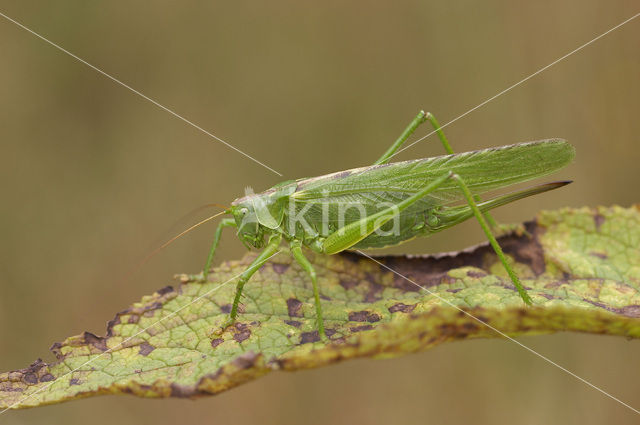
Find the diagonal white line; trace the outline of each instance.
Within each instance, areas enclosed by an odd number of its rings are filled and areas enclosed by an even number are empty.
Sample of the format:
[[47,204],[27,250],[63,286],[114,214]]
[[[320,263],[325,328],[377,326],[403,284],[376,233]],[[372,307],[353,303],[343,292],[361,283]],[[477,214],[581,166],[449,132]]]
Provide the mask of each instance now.
[[453,304],[427,288],[418,284],[409,278],[396,271],[360,250],[355,251],[369,259],[419,288],[436,297],[441,301],[458,310],[479,323],[487,327],[501,336],[507,339],[559,369],[594,389],[638,414],[640,414],[640,411],[636,409],[612,395],[595,385],[548,358],[522,343],[514,339],[468,312]]
[[[242,273],[241,273],[214,287],[203,294],[198,296],[188,303],[165,316],[148,326],[109,349],[103,352],[97,356],[87,361],[70,371],[56,378],[30,395],[23,398],[0,411],[0,415],[38,394],[52,385],[59,379],[64,377],[90,364],[96,360],[118,348],[135,337],[145,332],[150,328],[175,315],[185,308],[216,291],[235,279],[239,277]],[[269,260],[282,251],[279,250],[266,259]]]
[[189,120],[140,92],[109,74],[96,67],[55,43],[51,41],[17,21],[0,12],[0,16],[32,34],[59,50],[75,59],[118,84],[134,93],[165,111],[203,133],[216,140],[274,173],[282,177],[282,174],[239,149]]
[[[443,129],[448,126],[485,105],[506,93],[553,66],[588,46],[605,36],[640,16],[639,12],[619,24],[613,27],[589,41],[580,46],[526,77],[479,104],[446,123],[439,128]],[[436,133],[435,130],[420,138],[391,155],[389,159]]]

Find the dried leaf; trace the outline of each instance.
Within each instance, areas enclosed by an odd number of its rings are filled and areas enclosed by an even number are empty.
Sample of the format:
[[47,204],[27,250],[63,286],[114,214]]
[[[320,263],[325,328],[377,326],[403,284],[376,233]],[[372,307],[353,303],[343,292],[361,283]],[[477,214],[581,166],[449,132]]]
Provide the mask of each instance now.
[[358,357],[390,357],[428,349],[438,344],[459,339],[500,336],[493,328],[510,335],[574,331],[618,335],[636,339],[640,334],[640,212],[638,208],[604,207],[540,212],[536,220],[525,225],[531,236],[507,235],[499,240],[533,299],[536,307],[525,307],[491,249],[486,244],[457,253],[421,257],[389,256],[376,259],[405,278],[360,255],[309,256],[317,268],[330,344],[318,341],[311,284],[286,252],[280,253],[246,284],[243,310],[238,323],[221,334],[216,333],[227,316],[235,288],[234,281],[219,286],[242,271],[256,254],[249,254],[240,261],[224,263],[211,273],[207,284],[188,282],[164,288],[117,314],[108,324],[106,336],[101,337],[88,333],[70,338],[51,347],[58,360],[50,364],[38,360],[26,369],[0,374],[0,407],[22,408],[49,404],[99,394],[129,393],[145,397],[191,397],[218,393],[272,371],[310,368]]

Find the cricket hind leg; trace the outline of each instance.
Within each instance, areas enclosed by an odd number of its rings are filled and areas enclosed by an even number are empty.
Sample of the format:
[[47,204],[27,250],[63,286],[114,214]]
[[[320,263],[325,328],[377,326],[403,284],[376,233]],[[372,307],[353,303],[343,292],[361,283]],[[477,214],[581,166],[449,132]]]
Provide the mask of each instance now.
[[[426,114],[425,119],[431,123],[447,154],[454,154],[454,152],[439,124],[435,117],[430,112]],[[505,233],[505,227],[498,225],[495,220],[489,212],[484,212],[483,214],[488,224],[491,229],[501,229],[499,233]],[[477,195],[472,195],[476,203],[481,201],[481,198]]]
[[474,215],[479,223],[493,249],[497,255],[523,301],[528,305],[532,305],[532,301],[526,290],[524,288],[516,274],[509,264],[501,247],[492,233],[490,227],[485,218],[485,214],[481,212],[477,205],[473,195],[464,181],[458,174],[452,174],[451,177],[457,183]]
[[315,270],[312,265],[304,255],[302,251],[301,242],[296,240],[295,240],[290,243],[291,247],[291,251],[294,258],[310,277],[313,287],[317,325],[319,336],[324,342],[328,340],[325,333],[323,317],[316,274]]
[[447,139],[434,116],[430,112],[425,114],[425,111],[420,111],[411,123],[405,129],[401,135],[392,145],[373,165],[383,164],[387,163],[390,159],[402,146],[421,124],[427,121],[431,123],[447,154],[452,154],[454,153]]
[[[440,125],[432,113],[425,113],[424,111],[420,111],[414,119],[408,126],[401,135],[394,143],[373,165],[383,164],[387,163],[421,124],[427,121],[431,124],[443,147],[447,154],[454,154],[454,152]],[[495,220],[489,212],[485,212],[484,215],[489,225],[493,229],[500,229],[500,233],[505,233],[508,231],[513,230],[505,226],[498,225]],[[473,195],[476,202],[480,202],[481,198],[477,195]]]
[[329,235],[323,242],[323,251],[328,254],[334,254],[350,248],[381,227],[395,216],[442,185],[451,178],[457,183],[474,215],[478,221],[486,236],[512,281],[522,299],[526,304],[531,305],[532,301],[514,271],[508,263],[503,251],[494,236],[483,214],[478,207],[471,192],[465,182],[460,176],[450,171],[435,179],[418,192],[410,197],[393,206],[348,225]]
[[426,114],[421,110],[418,114],[406,128],[400,136],[389,148],[373,165],[385,164],[398,150],[405,142],[426,119]]
[[240,276],[237,283],[234,299],[229,317],[219,330],[218,333],[221,333],[235,322],[238,313],[238,309],[244,286],[253,275],[257,271],[273,256],[278,252],[282,237],[278,234],[271,237],[266,247],[259,255],[245,270]]

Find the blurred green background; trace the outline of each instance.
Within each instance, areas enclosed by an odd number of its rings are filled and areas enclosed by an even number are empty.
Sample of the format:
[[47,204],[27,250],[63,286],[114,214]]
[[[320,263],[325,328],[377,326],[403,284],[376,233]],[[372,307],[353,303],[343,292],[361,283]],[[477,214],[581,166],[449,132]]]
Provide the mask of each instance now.
[[[637,1],[509,1],[299,2],[159,1],[153,2],[1,1],[1,11],[293,179],[369,164],[383,152],[420,108],[432,111],[443,124],[639,11]],[[103,335],[107,319],[142,296],[171,283],[173,273],[198,271],[204,262],[214,225],[195,231],[152,259],[127,282],[121,277],[158,243],[197,217],[171,225],[192,208],[211,202],[228,203],[250,185],[258,191],[283,180],[0,17],[0,143],[2,200],[0,210],[0,371],[22,368],[38,357],[51,361],[50,344],[86,330]],[[424,353],[386,361],[363,360],[296,374],[277,373],[224,394],[195,401],[105,397],[4,414],[0,422],[17,424],[134,423],[314,424],[381,423],[633,423],[635,414],[512,343],[493,339],[449,344]],[[552,178],[576,180],[572,186],[497,210],[496,217],[505,223],[531,219],[538,209],[619,204],[627,206],[639,201],[640,118],[640,18],[455,123],[445,130],[457,152],[548,137],[567,137],[577,148],[576,162]],[[521,338],[522,342],[637,408],[640,404],[640,343],[606,336],[558,334]],[[476,223],[471,222],[432,238],[403,245],[390,252],[428,253],[459,249],[484,241]],[[215,262],[241,257],[245,248],[228,232]],[[398,160],[441,154],[434,137],[399,155]]]

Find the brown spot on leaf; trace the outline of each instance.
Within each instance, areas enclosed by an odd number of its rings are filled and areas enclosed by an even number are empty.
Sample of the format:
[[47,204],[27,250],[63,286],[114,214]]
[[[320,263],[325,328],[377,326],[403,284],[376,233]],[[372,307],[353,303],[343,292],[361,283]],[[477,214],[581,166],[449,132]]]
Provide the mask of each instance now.
[[374,313],[369,311],[364,310],[362,311],[349,312],[349,321],[364,322],[376,322],[382,319],[378,313]]
[[546,265],[542,246],[539,241],[539,235],[541,231],[535,222],[527,222],[524,227],[530,236],[524,235],[506,235],[497,239],[506,254],[512,255],[518,262],[528,265],[537,277],[546,271]]
[[272,267],[275,272],[279,274],[284,274],[290,267],[290,265],[288,264],[276,263],[272,263]]
[[220,309],[222,313],[230,314],[232,308],[232,304],[226,304],[221,306],[220,305]]
[[23,388],[15,387],[8,387],[0,386],[0,391],[5,392],[23,392],[24,390]]
[[287,303],[288,313],[290,317],[302,317],[302,313],[301,309],[302,307],[302,302],[297,299],[292,297],[287,300]]
[[339,284],[346,290],[348,290],[352,289],[358,285],[359,281],[348,276],[345,276],[345,277],[339,280]]
[[252,367],[256,364],[258,359],[261,355],[249,350],[248,352],[241,355],[234,359],[232,362],[234,365],[241,369],[248,369]]
[[168,293],[175,291],[175,290],[172,285],[171,287],[170,285],[156,291],[158,295],[162,296]]
[[[441,284],[443,280],[449,280],[447,273],[450,269],[468,266],[479,268],[483,268],[483,260],[485,253],[492,252],[490,247],[481,246],[476,248],[472,251],[462,251],[455,254],[420,256],[387,256],[379,258],[378,260],[399,274],[393,274],[393,282],[392,286],[401,290],[408,292],[415,292],[422,291],[421,287],[426,288]],[[384,273],[389,273],[388,269],[384,268]]]
[[139,347],[139,354],[143,356],[146,356],[154,350],[155,350],[155,347],[150,344],[146,342],[143,342]]
[[637,318],[640,317],[640,305],[628,305],[630,306],[626,306],[619,309],[619,313],[625,316]]
[[463,324],[462,327],[467,333],[470,333],[474,331],[478,330],[478,325],[474,323],[468,322],[467,322]]
[[23,377],[23,381],[28,384],[34,384],[38,382],[38,378],[36,374],[34,373],[25,373]]
[[33,372],[37,372],[44,367],[48,366],[47,365],[42,359],[38,358],[27,368],[27,370]]
[[214,348],[215,348],[223,342],[225,341],[221,338],[216,338],[211,341],[211,347]]
[[[444,283],[452,283],[452,278],[447,274],[448,270],[469,266],[475,268],[471,273],[489,273],[490,264],[486,264],[485,258],[496,258],[495,254],[490,245],[485,244],[454,253],[423,256],[385,256],[376,259],[399,274],[393,276],[393,287],[409,292],[417,292],[423,290],[419,287],[427,288]],[[545,265],[542,248],[537,237],[545,230],[538,227],[535,222],[529,222],[524,225],[531,237],[524,235],[520,236],[513,234],[503,236],[498,240],[505,252],[513,256],[517,261],[528,265],[535,274],[545,273]],[[388,273],[389,269],[381,268],[384,273]]]
[[381,299],[381,294],[384,288],[381,284],[373,282],[372,278],[368,276],[369,289],[365,295],[364,301],[368,303],[373,303]]
[[438,326],[439,329],[441,334],[449,336],[454,335],[457,333],[457,327],[453,324],[447,323],[443,323]]
[[549,283],[544,286],[545,289],[554,289],[560,287],[563,283],[560,281],[554,281]]
[[290,326],[293,326],[297,328],[301,327],[302,323],[300,321],[290,320],[285,320],[285,323]]
[[113,336],[113,328],[117,325],[121,323],[120,316],[121,315],[116,315],[115,318],[107,322],[107,329],[106,336],[108,337]]
[[249,328],[246,324],[240,323],[236,323],[234,327],[236,331],[233,337],[235,341],[240,342],[241,342],[247,339],[251,336],[251,332]]
[[402,312],[403,313],[412,313],[416,306],[416,304],[409,305],[402,303],[398,303],[389,307],[388,309],[390,313]]
[[471,277],[472,278],[482,278],[488,275],[487,274],[487,273],[474,270],[471,270],[467,271],[467,276]]
[[143,314],[146,317],[153,317],[155,313],[154,314],[154,310],[156,310],[162,308],[163,304],[160,302],[154,302],[146,308]]
[[135,324],[139,322],[140,317],[136,315],[132,315],[128,317],[127,323],[130,324]]
[[593,219],[594,217],[594,221],[596,229],[597,230],[599,231],[602,225],[606,220],[604,216],[598,213],[595,213]]
[[362,326],[351,327],[350,330],[352,332],[359,332],[373,329],[373,326],[371,325],[360,325]]
[[608,255],[604,253],[592,251],[588,254],[590,255],[604,260],[607,259],[608,259]]
[[170,387],[170,393],[172,397],[183,398],[188,398],[193,397],[197,393],[193,387],[184,385],[180,385],[173,382]]
[[320,341],[320,339],[318,331],[313,331],[309,332],[305,332],[301,333],[301,339],[300,344],[311,343],[315,342]]
[[62,344],[60,342],[56,342],[50,347],[50,351],[54,354],[57,359],[60,360],[64,358],[64,356],[61,351]]
[[47,373],[40,378],[40,382],[49,382],[54,380],[55,378],[52,374],[48,373]]
[[100,337],[97,336],[92,333],[88,332],[84,332],[83,337],[84,340],[86,344],[91,345],[101,351],[107,351],[106,338]]
[[76,378],[72,378],[71,380],[70,378],[69,385],[80,385],[80,380]]

